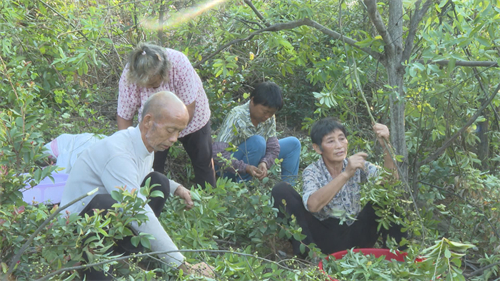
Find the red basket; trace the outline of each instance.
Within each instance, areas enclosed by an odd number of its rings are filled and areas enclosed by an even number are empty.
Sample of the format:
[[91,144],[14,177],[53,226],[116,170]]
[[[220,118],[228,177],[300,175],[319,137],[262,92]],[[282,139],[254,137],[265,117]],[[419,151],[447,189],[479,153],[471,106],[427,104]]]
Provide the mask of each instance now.
[[[366,255],[373,254],[377,258],[384,255],[386,260],[390,260],[393,259],[397,261],[404,262],[407,255],[407,252],[401,252],[397,251],[393,254],[389,249],[367,248],[363,248],[359,249],[353,249],[352,252],[361,252]],[[341,259],[348,253],[348,249],[343,251],[336,252],[326,257],[327,261],[331,255],[337,259]],[[339,281],[334,279],[327,274],[323,269],[323,264],[322,259],[318,265],[321,271],[330,278],[331,281]],[[423,259],[417,258],[414,262],[421,262]]]

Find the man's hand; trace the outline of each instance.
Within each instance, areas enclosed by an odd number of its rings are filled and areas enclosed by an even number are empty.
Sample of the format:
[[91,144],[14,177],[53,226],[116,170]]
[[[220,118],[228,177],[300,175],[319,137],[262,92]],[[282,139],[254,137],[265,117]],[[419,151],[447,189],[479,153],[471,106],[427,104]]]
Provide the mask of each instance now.
[[179,269],[181,269],[187,273],[187,274],[196,275],[200,275],[211,278],[215,277],[214,274],[213,269],[209,265],[204,262],[202,262],[192,265],[186,262],[180,266]]
[[357,169],[365,169],[365,165],[366,159],[369,155],[363,152],[359,152],[351,156],[348,160],[348,164],[344,172],[346,173],[349,178],[351,178],[355,173]]
[[175,195],[180,197],[180,198],[184,199],[186,206],[186,210],[190,210],[194,205],[190,194],[190,190],[181,185],[179,185],[176,190],[174,194]]
[[388,128],[386,125],[379,123],[377,123],[373,126],[373,130],[381,146],[385,148],[384,139],[388,144],[389,142],[390,133]]

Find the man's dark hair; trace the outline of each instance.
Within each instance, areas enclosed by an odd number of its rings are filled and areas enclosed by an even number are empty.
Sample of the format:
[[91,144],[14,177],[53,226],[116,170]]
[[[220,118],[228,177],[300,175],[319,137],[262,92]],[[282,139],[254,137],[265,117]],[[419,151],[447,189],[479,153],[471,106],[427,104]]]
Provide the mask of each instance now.
[[283,106],[282,92],[279,86],[272,82],[263,82],[258,84],[250,94],[250,98],[253,98],[253,102],[255,105],[260,104],[268,107],[277,109],[279,111]]
[[310,135],[312,143],[316,144],[321,147],[321,145],[323,137],[333,132],[338,129],[342,131],[347,138],[347,134],[348,135],[344,126],[337,120],[331,117],[327,117],[320,120],[315,123],[312,127]]

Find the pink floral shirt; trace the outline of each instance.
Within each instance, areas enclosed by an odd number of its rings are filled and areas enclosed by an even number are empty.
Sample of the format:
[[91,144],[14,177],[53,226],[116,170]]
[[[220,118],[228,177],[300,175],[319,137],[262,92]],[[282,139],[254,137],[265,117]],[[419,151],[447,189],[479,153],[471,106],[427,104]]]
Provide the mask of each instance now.
[[181,52],[167,48],[165,50],[168,59],[171,64],[171,68],[168,73],[169,81],[163,83],[157,88],[152,88],[140,87],[135,84],[129,83],[127,76],[129,68],[127,63],[119,81],[119,92],[117,114],[125,120],[132,120],[138,110],[138,118],[140,122],[144,104],[149,97],[153,94],[160,91],[169,91],[175,94],[187,105],[196,102],[193,118],[186,128],[180,133],[179,138],[197,131],[206,125],[210,118],[210,110],[208,100],[200,78],[192,66],[188,58]]

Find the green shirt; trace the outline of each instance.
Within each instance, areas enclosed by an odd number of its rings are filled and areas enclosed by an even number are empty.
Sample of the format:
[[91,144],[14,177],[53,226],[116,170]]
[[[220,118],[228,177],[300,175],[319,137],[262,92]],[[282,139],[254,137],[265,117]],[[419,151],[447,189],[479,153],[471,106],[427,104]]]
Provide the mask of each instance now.
[[234,107],[227,116],[222,125],[216,141],[221,142],[230,143],[236,146],[238,146],[252,136],[259,135],[263,137],[267,141],[270,137],[277,137],[275,115],[263,122],[259,123],[257,127],[254,126],[250,117],[250,100],[248,102],[242,105]]

